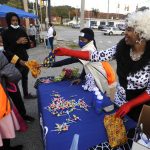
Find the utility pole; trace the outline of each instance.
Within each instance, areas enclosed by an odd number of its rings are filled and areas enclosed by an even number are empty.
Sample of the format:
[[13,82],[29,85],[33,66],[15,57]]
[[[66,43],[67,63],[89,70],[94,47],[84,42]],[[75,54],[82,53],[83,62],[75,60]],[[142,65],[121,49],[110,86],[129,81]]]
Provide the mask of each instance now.
[[42,10],[43,4],[42,0],[40,0],[40,21],[42,26],[43,20]]
[[84,14],[85,4],[85,0],[81,0],[81,8],[80,21],[80,29],[84,28]]
[[109,0],[108,0],[108,4],[107,13],[107,23],[108,25],[109,17]]
[[38,0],[35,0],[36,8],[36,14],[38,17]]
[[34,14],[36,14],[35,7],[35,3],[33,1],[32,6],[33,10],[32,8]]
[[46,0],[46,6],[45,4],[46,10],[46,16],[45,21],[46,25],[46,29],[48,29],[49,18],[48,17],[48,2]]
[[48,0],[48,13],[49,23],[51,23],[51,0]]
[[68,13],[69,20],[70,22],[70,9]]
[[[24,9],[27,13],[28,11],[28,0],[23,0],[23,3]],[[29,26],[29,19],[27,18],[25,19],[26,27],[27,29]]]

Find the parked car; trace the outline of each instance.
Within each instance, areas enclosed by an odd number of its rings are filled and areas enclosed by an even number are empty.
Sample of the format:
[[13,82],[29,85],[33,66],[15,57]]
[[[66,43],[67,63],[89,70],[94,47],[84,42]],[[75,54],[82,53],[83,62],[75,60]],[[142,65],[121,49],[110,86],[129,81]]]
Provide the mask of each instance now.
[[107,28],[103,29],[104,35],[124,35],[124,31],[120,30],[119,28],[111,27],[105,27]]
[[78,28],[80,28],[80,24],[72,24],[72,28],[80,29]]
[[107,29],[109,27],[113,27],[115,26],[107,25],[99,25],[98,29],[102,31],[106,31],[104,30]]
[[96,25],[91,25],[91,29],[98,29],[98,26]]
[[120,30],[125,31],[126,27],[125,26],[122,26],[118,27]]
[[125,31],[126,27],[126,25],[124,24],[118,24],[118,28],[121,30]]
[[98,30],[101,30],[105,28],[107,26],[105,25],[99,25],[98,28]]

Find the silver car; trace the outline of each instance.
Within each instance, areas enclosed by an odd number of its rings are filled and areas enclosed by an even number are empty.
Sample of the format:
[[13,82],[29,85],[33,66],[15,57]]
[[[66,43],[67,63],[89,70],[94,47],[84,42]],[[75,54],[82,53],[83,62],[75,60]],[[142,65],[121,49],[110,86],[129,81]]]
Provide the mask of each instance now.
[[106,35],[124,35],[124,31],[120,30],[119,28],[113,27],[106,27],[106,28],[102,30],[105,36]]

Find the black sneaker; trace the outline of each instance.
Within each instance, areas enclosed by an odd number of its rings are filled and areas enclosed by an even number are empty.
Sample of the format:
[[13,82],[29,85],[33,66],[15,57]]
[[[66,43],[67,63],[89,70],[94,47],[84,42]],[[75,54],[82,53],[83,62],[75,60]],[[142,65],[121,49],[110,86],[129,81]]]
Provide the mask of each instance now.
[[22,150],[23,149],[23,145],[19,145],[11,147],[10,146],[10,150]]
[[29,93],[28,95],[24,96],[24,99],[34,99],[38,97],[35,95],[33,95]]
[[25,121],[29,123],[34,122],[35,119],[33,117],[26,115],[22,118],[25,120]]

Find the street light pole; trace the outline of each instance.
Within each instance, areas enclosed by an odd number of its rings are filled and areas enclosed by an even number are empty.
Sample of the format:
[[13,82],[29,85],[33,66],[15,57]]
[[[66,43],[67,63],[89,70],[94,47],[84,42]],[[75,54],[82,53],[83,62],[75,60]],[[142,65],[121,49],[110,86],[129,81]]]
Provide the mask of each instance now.
[[38,17],[38,0],[35,0],[36,8],[36,14]]
[[51,0],[48,0],[48,13],[49,23],[51,23]]
[[[23,3],[24,9],[27,13],[28,11],[28,0],[23,0]],[[29,26],[29,19],[26,18],[25,20],[26,24],[27,29]]]
[[45,4],[46,10],[46,16],[45,20],[46,24],[46,29],[48,29],[49,18],[48,17],[48,5],[46,0],[46,6]]
[[42,0],[40,0],[40,20],[42,25],[43,21],[42,9],[43,5],[42,7]]
[[85,4],[85,0],[81,0],[81,9],[80,22],[80,27],[81,29],[84,28],[84,12]]
[[107,13],[107,22],[108,24],[109,16],[109,0],[108,0],[108,4]]
[[34,2],[32,3],[33,9],[33,13],[36,14],[35,9],[35,3]]

